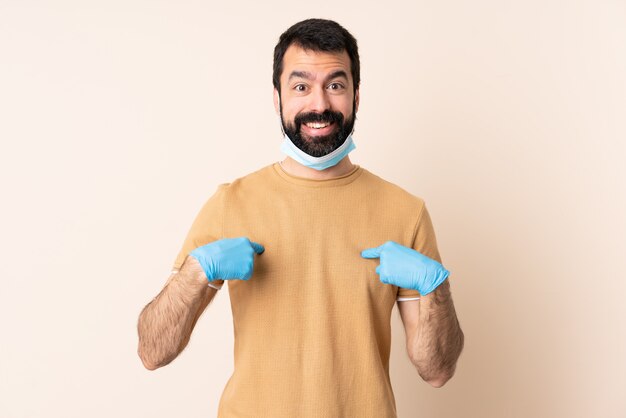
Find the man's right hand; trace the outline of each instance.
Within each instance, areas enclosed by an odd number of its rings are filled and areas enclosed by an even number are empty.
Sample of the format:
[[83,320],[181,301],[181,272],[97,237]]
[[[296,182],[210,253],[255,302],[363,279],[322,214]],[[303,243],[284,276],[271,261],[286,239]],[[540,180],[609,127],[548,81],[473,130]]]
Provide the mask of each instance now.
[[245,237],[231,238],[218,240],[197,248],[188,254],[195,258],[201,266],[209,282],[216,280],[229,280],[233,279],[248,280],[252,275],[254,264],[254,255],[263,253],[265,248],[261,245],[251,241]]

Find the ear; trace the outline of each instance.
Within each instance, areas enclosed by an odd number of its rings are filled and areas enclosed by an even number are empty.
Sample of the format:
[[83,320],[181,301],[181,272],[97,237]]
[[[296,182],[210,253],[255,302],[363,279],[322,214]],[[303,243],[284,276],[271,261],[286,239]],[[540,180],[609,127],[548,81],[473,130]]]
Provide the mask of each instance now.
[[355,114],[358,111],[360,98],[360,89],[357,89],[355,93]]
[[276,114],[279,115],[280,115],[280,97],[279,93],[276,88],[274,88],[273,95],[273,100]]

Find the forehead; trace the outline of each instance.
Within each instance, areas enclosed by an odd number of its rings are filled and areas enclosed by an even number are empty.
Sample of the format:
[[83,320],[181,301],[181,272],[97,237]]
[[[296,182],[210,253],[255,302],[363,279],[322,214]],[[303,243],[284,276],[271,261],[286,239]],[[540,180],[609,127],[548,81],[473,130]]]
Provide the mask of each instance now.
[[337,70],[343,70],[347,74],[351,82],[351,75],[350,60],[349,56],[345,50],[340,52],[331,52],[307,50],[295,45],[290,45],[286,51],[283,60],[283,70],[281,76],[281,81],[286,80],[293,71],[305,71],[321,77]]

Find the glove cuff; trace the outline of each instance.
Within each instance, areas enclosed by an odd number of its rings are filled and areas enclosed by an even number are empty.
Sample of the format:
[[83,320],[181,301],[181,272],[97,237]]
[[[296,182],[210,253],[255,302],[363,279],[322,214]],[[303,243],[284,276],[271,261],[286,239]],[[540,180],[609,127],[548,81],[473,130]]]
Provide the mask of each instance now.
[[438,277],[436,281],[432,283],[431,287],[426,291],[424,293],[420,291],[420,294],[423,296],[427,295],[432,292],[447,279],[450,273],[447,269],[443,268],[442,272],[441,273]]

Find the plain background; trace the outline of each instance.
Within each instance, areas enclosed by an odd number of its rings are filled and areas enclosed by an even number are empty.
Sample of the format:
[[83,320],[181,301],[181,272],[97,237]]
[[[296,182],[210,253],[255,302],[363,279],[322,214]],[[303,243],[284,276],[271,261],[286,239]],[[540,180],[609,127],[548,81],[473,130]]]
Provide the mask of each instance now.
[[0,176],[2,196],[0,286],[0,417],[215,417],[220,394],[232,370],[232,321],[227,290],[222,290],[201,318],[186,350],[170,366],[151,372],[144,369],[137,355],[136,321],[141,309],[161,290],[193,218],[217,186],[281,159],[279,123],[272,106],[271,63],[273,48],[282,30],[307,17],[333,18],[348,28],[359,41],[362,60],[361,106],[356,127],[353,161],[425,199],[432,216],[445,266],[450,269],[453,298],[467,340],[455,377],[439,390],[421,380],[405,354],[403,329],[395,310],[391,371],[400,417],[626,417],[625,376],[626,309],[624,284],[626,87],[626,1],[485,1],[344,2],[70,1],[0,0]]

